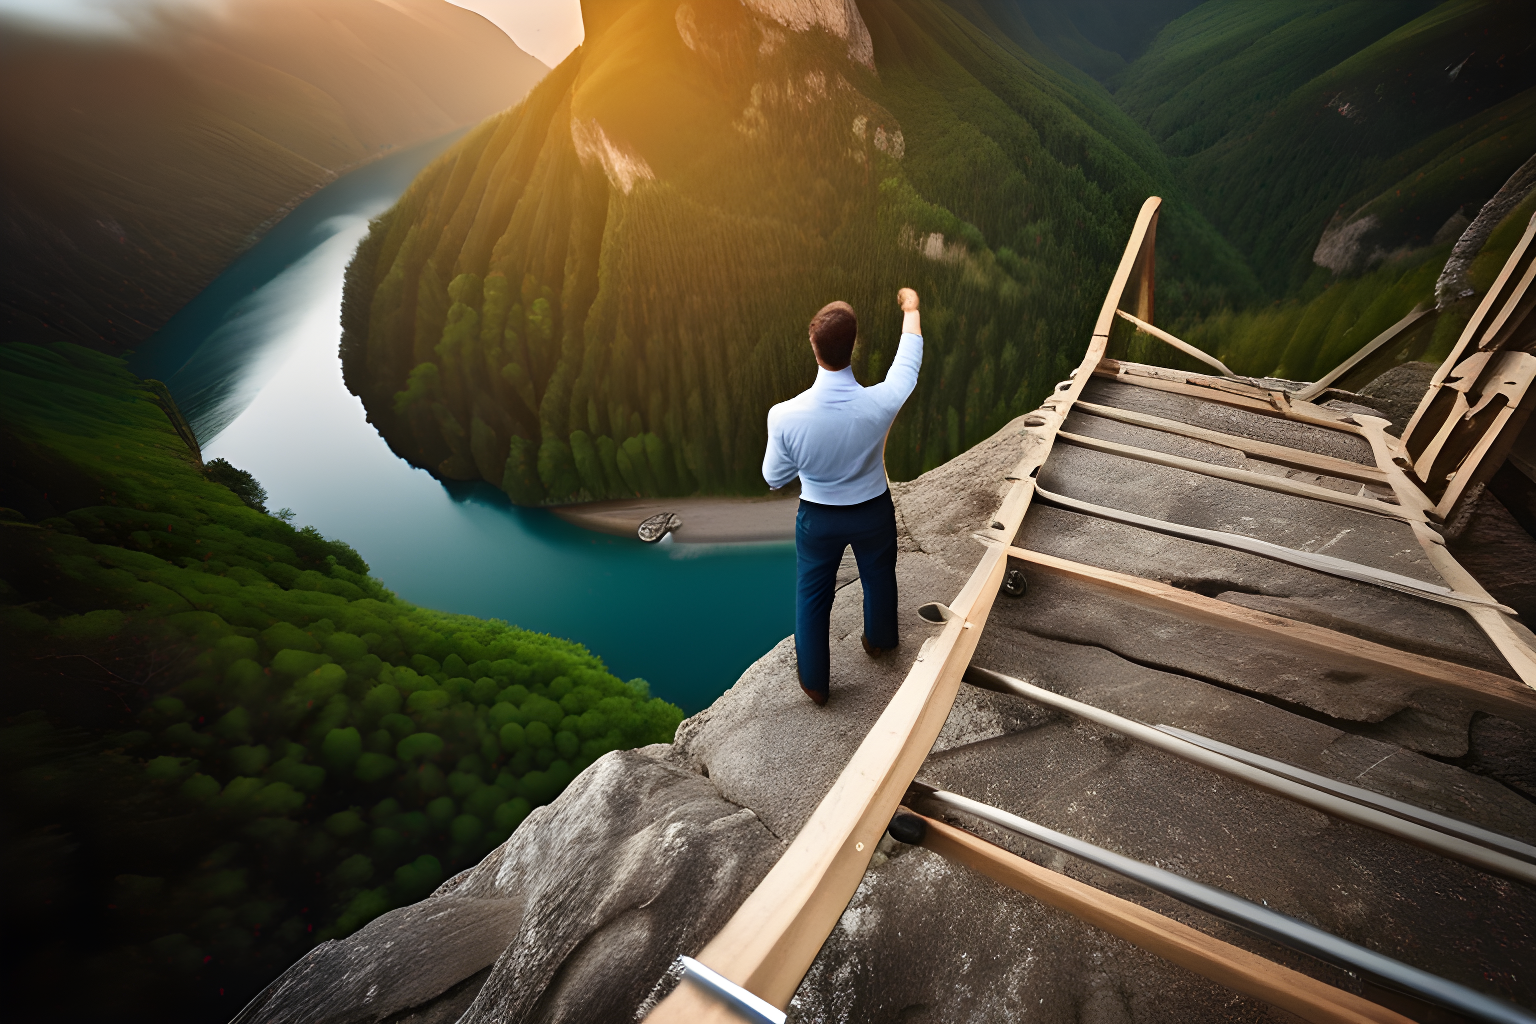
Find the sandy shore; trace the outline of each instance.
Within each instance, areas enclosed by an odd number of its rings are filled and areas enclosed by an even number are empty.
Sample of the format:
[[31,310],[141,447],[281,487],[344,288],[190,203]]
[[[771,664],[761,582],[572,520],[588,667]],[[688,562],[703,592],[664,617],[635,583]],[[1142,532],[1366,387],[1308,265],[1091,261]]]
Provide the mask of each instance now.
[[635,538],[638,524],[647,517],[662,512],[676,512],[684,524],[672,534],[675,543],[697,544],[793,541],[798,495],[754,498],[716,497],[701,496],[665,499],[615,500],[551,508],[554,514],[571,523],[594,531]]

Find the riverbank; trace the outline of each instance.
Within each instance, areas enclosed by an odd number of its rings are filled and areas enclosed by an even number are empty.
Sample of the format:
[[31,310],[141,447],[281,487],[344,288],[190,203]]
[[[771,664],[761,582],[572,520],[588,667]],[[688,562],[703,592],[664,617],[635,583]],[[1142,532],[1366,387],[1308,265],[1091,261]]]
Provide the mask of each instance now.
[[662,512],[675,512],[682,520],[682,525],[671,534],[677,544],[761,543],[793,540],[799,494],[751,498],[708,496],[661,499],[615,500],[551,508],[551,512],[564,521],[595,532],[634,538],[639,524],[648,517]]

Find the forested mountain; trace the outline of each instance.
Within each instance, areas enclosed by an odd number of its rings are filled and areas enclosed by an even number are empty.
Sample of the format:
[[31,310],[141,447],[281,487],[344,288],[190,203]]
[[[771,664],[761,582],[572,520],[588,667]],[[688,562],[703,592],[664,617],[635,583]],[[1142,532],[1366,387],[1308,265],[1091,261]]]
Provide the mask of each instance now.
[[1165,26],[1146,53],[1111,83],[1117,102],[1150,132],[1174,163],[1191,199],[1247,258],[1273,298],[1301,287],[1317,263],[1336,273],[1359,274],[1398,250],[1425,247],[1454,216],[1469,217],[1536,148],[1536,8],[1516,0],[1345,0],[1270,3],[1212,0]]
[[141,342],[299,200],[339,173],[383,152],[449,132],[514,103],[548,70],[485,20],[443,0],[235,0],[215,8],[162,13],[133,36],[103,38],[53,34],[0,21],[0,226],[0,327],[10,338],[61,339],[113,350]]
[[[1107,81],[1117,102],[1156,139],[1190,197],[1250,261],[1267,294],[1265,302],[1171,322],[1176,331],[1243,372],[1312,380],[1422,303],[1436,303],[1435,282],[1456,239],[1481,207],[1536,150],[1536,77],[1528,57],[1536,43],[1536,17],[1530,5],[1494,0],[1247,3],[1213,0],[1170,22],[1132,66]],[[1399,339],[1382,358],[1444,359],[1480,294],[1452,302]],[[1495,270],[1530,215],[1528,204],[1495,236],[1479,265]]]
[[1171,194],[1160,246],[1169,262],[1159,292],[1170,311],[1194,313],[1249,299],[1257,291],[1239,258],[1180,200],[1161,153],[1087,77],[1063,74],[1010,38],[978,7],[965,12],[936,0],[743,5],[717,2],[585,3],[587,41],[516,109],[486,121],[424,173],[363,244],[349,274],[342,353],[348,380],[395,451],[449,479],[488,479],[523,504],[556,503],[623,495],[759,491],[766,407],[806,387],[815,372],[804,338],[808,317],[830,298],[849,299],[863,316],[855,369],[863,380],[879,379],[897,343],[896,287],[909,283],[923,292],[927,368],[886,449],[891,475],[906,478],[952,457],[1040,397],[1075,361],[1135,210],[1148,193]]
[[[584,4],[588,40],[521,106],[487,121],[427,171],[363,244],[349,275],[343,356],[348,382],[397,453],[447,479],[487,479],[526,505],[632,495],[759,491],[764,411],[812,380],[803,324],[829,298],[848,298],[864,316],[855,373],[878,380],[895,344],[894,287],[908,282],[923,292],[928,355],[919,388],[891,432],[886,465],[899,480],[943,462],[1036,401],[1076,357],[1137,205],[1150,193],[1167,197],[1158,243],[1158,320],[1198,334],[1248,373],[1311,372],[1324,353],[1348,352],[1349,316],[1396,320],[1433,284],[1427,265],[1536,146],[1536,66],[1521,56],[1536,34],[1536,14],[1511,0],[1315,0],[1287,4],[1018,0],[805,2]],[[1363,272],[1393,278],[1354,288]]]

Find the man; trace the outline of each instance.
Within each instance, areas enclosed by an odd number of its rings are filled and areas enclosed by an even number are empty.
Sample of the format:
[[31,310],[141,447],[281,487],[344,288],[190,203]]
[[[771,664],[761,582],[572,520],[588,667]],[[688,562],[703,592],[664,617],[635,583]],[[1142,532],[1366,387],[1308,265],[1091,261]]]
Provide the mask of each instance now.
[[917,382],[923,347],[916,291],[903,287],[897,297],[905,319],[898,350],[884,381],[865,389],[855,380],[850,364],[857,331],[855,312],[845,301],[823,307],[809,323],[810,342],[819,370],[812,388],[770,409],[763,475],[772,490],[781,488],[799,476],[803,488],[796,522],[797,592],[795,639],[800,686],[817,706],[826,705],[830,688],[829,622],[837,570],[846,547],[852,544],[864,593],[864,650],[873,659],[898,645],[896,566],[897,543],[894,510],[883,461],[885,439],[892,422]]

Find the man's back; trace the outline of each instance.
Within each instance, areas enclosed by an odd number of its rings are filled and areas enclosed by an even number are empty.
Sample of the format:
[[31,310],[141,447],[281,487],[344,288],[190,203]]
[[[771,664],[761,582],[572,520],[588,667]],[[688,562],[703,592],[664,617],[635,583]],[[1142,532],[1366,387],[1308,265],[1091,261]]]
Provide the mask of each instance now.
[[768,415],[768,444],[763,467],[764,478],[774,490],[800,476],[803,500],[828,505],[853,505],[881,495],[888,487],[883,464],[884,439],[894,418],[915,387],[922,358],[922,337],[916,333],[902,334],[897,354],[884,381],[866,388],[858,384],[850,367],[835,371],[819,367],[816,382],[805,392],[772,408]]

